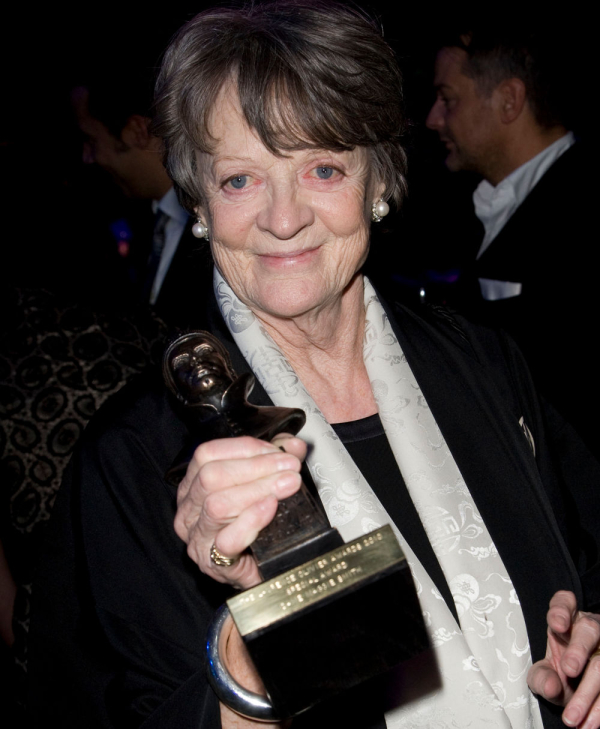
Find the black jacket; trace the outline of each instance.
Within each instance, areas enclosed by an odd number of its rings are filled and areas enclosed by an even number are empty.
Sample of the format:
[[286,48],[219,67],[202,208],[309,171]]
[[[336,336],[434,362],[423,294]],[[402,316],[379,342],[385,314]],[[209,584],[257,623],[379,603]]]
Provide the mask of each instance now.
[[[464,278],[471,279],[474,295],[469,316],[487,325],[505,329],[522,349],[539,390],[579,432],[599,458],[596,412],[600,405],[594,349],[595,321],[598,309],[598,276],[593,255],[597,228],[595,190],[589,179],[590,170],[595,168],[595,149],[578,141],[555,161],[527,196]],[[478,284],[479,278],[522,283],[521,295],[495,301],[483,301]]]
[[[173,530],[176,491],[162,477],[188,438],[188,430],[159,381],[129,387],[106,405],[89,427],[58,498],[33,599],[30,652],[31,710],[39,723],[55,717],[61,727],[129,727],[193,729],[219,726],[219,706],[205,680],[204,635],[213,611],[230,592],[200,573]],[[550,597],[559,589],[574,590],[580,604],[595,610],[600,602],[597,546],[599,525],[593,517],[599,469],[564,423],[540,404],[518,350],[509,340],[436,309],[415,312],[402,307],[389,310],[401,346],[514,583],[524,611],[534,661],[544,656],[546,643],[545,615]],[[203,323],[228,345],[237,374],[249,370],[217,311]],[[377,716],[357,717],[368,700],[352,691],[356,704],[346,700],[347,718],[337,725],[368,728],[385,726]],[[333,726],[319,708],[295,722],[293,726]],[[561,726],[558,709],[543,706],[545,726]],[[536,456],[519,422],[522,417],[532,433]],[[257,384],[254,401],[269,404],[266,392]]]

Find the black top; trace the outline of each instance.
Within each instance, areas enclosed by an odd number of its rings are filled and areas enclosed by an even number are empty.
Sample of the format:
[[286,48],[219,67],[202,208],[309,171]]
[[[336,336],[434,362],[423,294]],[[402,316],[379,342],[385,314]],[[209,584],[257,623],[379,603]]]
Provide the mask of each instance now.
[[371,416],[354,422],[334,424],[332,426],[366,480],[372,487],[391,518],[415,553],[419,555],[420,561],[442,595],[457,621],[458,617],[453,599],[449,587],[406,486],[387,439],[379,414]]

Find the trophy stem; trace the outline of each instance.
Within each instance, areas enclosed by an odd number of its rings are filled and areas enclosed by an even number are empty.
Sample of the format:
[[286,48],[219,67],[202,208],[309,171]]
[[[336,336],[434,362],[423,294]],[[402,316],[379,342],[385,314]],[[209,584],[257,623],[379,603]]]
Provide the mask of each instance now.
[[260,532],[251,549],[257,561],[258,567],[263,579],[267,580],[283,572],[287,571],[342,545],[344,541],[338,531],[330,526],[326,517],[303,482],[298,492],[279,503],[275,517],[271,523]]

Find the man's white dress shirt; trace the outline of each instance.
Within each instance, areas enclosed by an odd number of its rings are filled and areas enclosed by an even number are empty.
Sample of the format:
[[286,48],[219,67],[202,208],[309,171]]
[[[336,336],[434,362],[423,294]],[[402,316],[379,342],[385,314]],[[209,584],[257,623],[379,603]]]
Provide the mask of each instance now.
[[[488,181],[484,180],[479,184],[473,194],[475,213],[485,228],[485,234],[477,256],[478,260],[490,245],[516,210],[550,167],[562,154],[574,144],[575,140],[573,133],[569,132],[524,164],[516,169],[496,186],[491,185]],[[510,282],[479,278],[483,298],[490,301],[509,298],[520,295],[522,288],[522,282]]]

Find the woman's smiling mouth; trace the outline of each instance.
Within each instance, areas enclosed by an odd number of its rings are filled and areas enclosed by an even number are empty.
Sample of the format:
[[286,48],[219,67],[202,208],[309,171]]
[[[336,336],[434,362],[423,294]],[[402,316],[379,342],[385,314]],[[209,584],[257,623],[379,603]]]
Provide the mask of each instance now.
[[313,248],[294,251],[288,251],[276,252],[265,254],[259,254],[259,258],[262,264],[270,268],[279,269],[293,267],[309,263],[316,257],[321,246],[318,246]]

